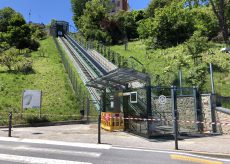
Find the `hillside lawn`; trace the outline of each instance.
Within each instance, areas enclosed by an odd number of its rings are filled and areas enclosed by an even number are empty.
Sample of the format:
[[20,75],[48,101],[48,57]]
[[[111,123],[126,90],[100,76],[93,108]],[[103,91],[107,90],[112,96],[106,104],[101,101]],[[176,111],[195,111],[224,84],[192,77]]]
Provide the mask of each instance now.
[[[168,66],[174,61],[172,60],[176,55],[176,57],[180,54],[184,54],[183,45],[178,45],[178,46],[166,49],[162,49],[150,50],[146,51],[145,45],[141,40],[128,43],[128,50],[125,50],[125,45],[119,45],[111,46],[110,49],[126,57],[133,56],[137,59],[143,64],[147,71],[150,75],[152,80],[152,85],[157,86],[157,80],[156,75],[165,76],[178,76],[178,70],[177,70]],[[213,43],[212,44],[211,50],[216,54],[212,56],[207,53],[203,55],[202,60],[208,64],[211,59],[214,64],[213,66],[214,72],[214,80],[215,90],[217,94],[224,96],[230,96],[230,53],[223,53],[219,50],[224,47],[224,45]],[[206,77],[206,83],[203,90],[203,93],[211,93],[210,74],[209,76],[209,72]],[[182,68],[182,82],[184,86],[193,87],[186,83],[183,77],[186,77],[190,70],[189,68]],[[217,64],[225,67],[224,71],[215,67],[216,62]],[[140,70],[141,67],[136,65],[134,67]],[[169,71],[165,72],[168,67]],[[230,108],[230,105],[227,106]]]
[[[77,100],[72,89],[67,75],[62,64],[62,62],[54,43],[51,37],[50,37],[40,42],[41,46],[39,51],[31,53],[31,57],[33,61],[33,65],[34,73],[28,74],[16,73],[8,72],[5,67],[0,67],[0,111],[2,119],[0,121],[4,121],[0,124],[4,124],[5,120],[3,118],[8,112],[13,111],[13,117],[19,117],[22,111],[21,103],[22,97],[22,91],[27,89],[32,90],[42,90],[42,109],[41,113],[50,115],[50,118],[42,118],[49,121],[58,121],[72,119],[79,119],[79,112],[81,108],[81,104]],[[34,114],[34,116],[30,116],[30,119],[38,116],[39,110],[37,109],[29,109],[23,111],[24,116]],[[69,116],[71,115],[77,115],[75,116]],[[19,119],[19,123],[21,123]]]

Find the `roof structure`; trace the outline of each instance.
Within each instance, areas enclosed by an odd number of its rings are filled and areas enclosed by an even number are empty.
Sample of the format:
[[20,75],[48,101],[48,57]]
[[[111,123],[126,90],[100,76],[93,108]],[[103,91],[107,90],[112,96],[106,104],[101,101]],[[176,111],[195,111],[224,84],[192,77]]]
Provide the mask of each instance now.
[[127,68],[118,68],[114,70],[105,75],[94,79],[86,83],[87,86],[103,90],[103,89],[110,88],[124,88],[130,83],[135,82],[146,83],[144,84],[150,83],[150,79],[149,75],[137,71],[133,69]]

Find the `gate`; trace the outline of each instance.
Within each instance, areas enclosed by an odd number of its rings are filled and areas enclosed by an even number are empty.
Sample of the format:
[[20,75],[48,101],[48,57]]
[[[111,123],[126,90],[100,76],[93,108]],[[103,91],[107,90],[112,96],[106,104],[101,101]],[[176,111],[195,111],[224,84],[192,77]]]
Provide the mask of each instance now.
[[[201,128],[197,122],[201,120],[201,114],[199,114],[198,103],[198,96],[196,88],[186,88],[164,87],[151,87],[151,111],[148,112],[147,107],[147,87],[143,88],[136,89],[138,95],[138,103],[135,105],[129,105],[129,114],[125,115],[128,116],[126,123],[126,129],[134,133],[142,136],[151,137],[165,135],[172,135],[174,131],[173,121],[173,117],[174,113],[177,117],[178,125],[178,130],[180,134],[186,133],[197,133]],[[175,98],[172,96],[175,95]]]

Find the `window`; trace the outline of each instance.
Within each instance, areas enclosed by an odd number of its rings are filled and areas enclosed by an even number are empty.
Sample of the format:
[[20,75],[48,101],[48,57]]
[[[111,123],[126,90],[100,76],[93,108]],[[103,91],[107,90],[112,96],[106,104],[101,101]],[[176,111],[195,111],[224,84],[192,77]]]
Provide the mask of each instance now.
[[117,3],[117,7],[120,7],[121,4],[119,0]]
[[133,103],[137,103],[137,92],[131,92],[130,95],[130,102]]

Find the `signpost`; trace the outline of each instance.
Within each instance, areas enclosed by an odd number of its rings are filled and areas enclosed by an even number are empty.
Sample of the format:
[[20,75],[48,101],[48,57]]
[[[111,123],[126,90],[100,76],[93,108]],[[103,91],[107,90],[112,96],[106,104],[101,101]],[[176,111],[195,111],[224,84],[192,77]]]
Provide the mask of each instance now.
[[42,91],[38,90],[25,90],[23,91],[22,100],[22,109],[34,108],[38,109],[36,108],[39,108],[39,117],[41,117],[41,111],[42,95]]

